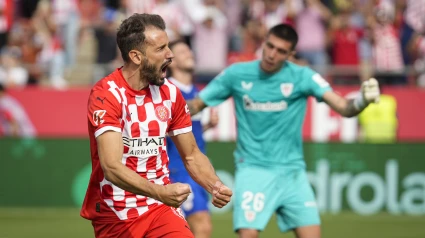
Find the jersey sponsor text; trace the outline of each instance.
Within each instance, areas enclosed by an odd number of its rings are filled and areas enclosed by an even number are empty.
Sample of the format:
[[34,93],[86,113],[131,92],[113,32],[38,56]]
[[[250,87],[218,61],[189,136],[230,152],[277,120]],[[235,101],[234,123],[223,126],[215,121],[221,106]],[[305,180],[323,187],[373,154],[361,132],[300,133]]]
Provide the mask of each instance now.
[[257,111],[271,112],[282,111],[287,109],[287,102],[282,100],[283,101],[277,102],[267,102],[263,103],[255,102],[247,95],[246,94],[243,98],[244,103],[244,107],[246,110]]

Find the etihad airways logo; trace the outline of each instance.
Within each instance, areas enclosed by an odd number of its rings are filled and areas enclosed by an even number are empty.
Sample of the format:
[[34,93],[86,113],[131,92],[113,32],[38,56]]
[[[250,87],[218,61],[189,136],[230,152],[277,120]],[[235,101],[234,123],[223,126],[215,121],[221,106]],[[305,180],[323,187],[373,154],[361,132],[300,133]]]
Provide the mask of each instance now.
[[123,143],[127,148],[128,146],[128,154],[131,155],[143,157],[147,157],[159,155],[160,150],[158,149],[161,147],[165,144],[164,139],[165,141],[165,137],[145,137],[133,138],[123,137]]
[[282,111],[287,109],[287,102],[282,100],[283,101],[277,102],[265,102],[263,103],[255,102],[251,99],[250,99],[248,95],[244,95],[243,98],[244,106],[245,110],[257,111],[272,112]]

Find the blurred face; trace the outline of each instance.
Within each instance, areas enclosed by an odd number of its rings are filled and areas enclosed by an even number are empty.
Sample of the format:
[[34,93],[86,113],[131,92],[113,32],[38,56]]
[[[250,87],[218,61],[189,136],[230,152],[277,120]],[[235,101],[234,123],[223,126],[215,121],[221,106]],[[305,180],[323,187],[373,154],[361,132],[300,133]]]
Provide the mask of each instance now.
[[266,11],[271,12],[276,11],[281,3],[282,3],[282,0],[264,0],[264,4],[265,4]]
[[272,73],[278,71],[282,66],[285,62],[289,58],[295,54],[292,48],[292,43],[286,40],[279,38],[271,33],[266,39],[263,46],[263,51],[261,63],[261,67],[265,72]]
[[341,12],[340,19],[341,27],[343,28],[347,28],[349,26],[350,22],[350,14],[346,12],[342,13]]
[[173,53],[175,56],[171,65],[170,66],[172,70],[176,70],[194,72],[195,62],[193,54],[193,53],[187,44],[183,43],[178,43],[172,48]]
[[7,55],[2,55],[1,58],[1,62],[5,68],[9,68],[14,67],[16,66],[18,61],[17,60],[15,57]]
[[145,30],[146,41],[145,42],[145,55],[142,56],[142,61],[140,69],[140,74],[141,80],[146,79],[151,84],[155,85],[160,86],[164,84],[166,73],[166,69],[171,63],[174,56],[170,49],[168,47],[168,37],[165,31],[159,29],[153,28],[149,28]]

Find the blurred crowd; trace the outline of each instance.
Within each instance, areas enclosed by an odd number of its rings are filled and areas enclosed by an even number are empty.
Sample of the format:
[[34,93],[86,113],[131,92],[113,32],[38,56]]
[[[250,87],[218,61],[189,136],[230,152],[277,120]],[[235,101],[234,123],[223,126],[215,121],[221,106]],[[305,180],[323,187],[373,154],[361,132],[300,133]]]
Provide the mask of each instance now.
[[[47,85],[61,89],[73,84],[74,79],[79,76],[71,72],[78,72],[89,63],[93,67],[85,73],[90,75],[84,83],[88,85],[94,83],[123,63],[115,42],[115,32],[121,21],[134,13],[157,13],[165,19],[170,40],[182,38],[189,43],[196,56],[196,69],[200,80],[206,81],[230,63],[254,59],[261,56],[261,44],[268,29],[276,24],[284,22],[294,25],[299,34],[296,57],[291,60],[299,64],[309,65],[329,78],[333,83],[348,84],[358,84],[360,80],[375,76],[384,84],[399,85],[413,84],[425,87],[425,0],[223,0],[0,0],[0,83],[8,87],[23,87],[29,85]],[[90,39],[95,43],[90,49],[94,55],[90,62],[79,60],[78,53],[88,49],[87,45]]]

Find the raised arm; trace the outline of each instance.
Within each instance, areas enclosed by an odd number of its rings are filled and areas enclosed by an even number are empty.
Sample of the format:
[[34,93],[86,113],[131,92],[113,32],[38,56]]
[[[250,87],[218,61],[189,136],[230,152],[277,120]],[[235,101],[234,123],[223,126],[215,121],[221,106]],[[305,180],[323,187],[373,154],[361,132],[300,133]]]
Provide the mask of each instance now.
[[329,91],[323,94],[323,99],[330,107],[341,115],[345,117],[352,117],[357,115],[367,107],[371,102],[375,102],[375,103],[379,102],[379,98],[380,92],[378,83],[376,79],[373,78],[363,82],[361,88],[360,93],[353,99],[347,99],[339,95],[332,91]]
[[190,193],[190,189],[188,185],[180,184],[175,184],[164,186],[155,184],[142,177],[132,170],[122,164],[123,146],[122,136],[121,133],[113,131],[107,131],[97,137],[97,143],[100,163],[106,179],[122,189],[132,193],[145,196],[150,197],[162,202],[167,205],[171,206],[178,207],[185,201]]
[[178,150],[186,168],[190,175],[194,180],[208,191],[213,197],[212,204],[215,206],[220,208],[224,206],[229,202],[232,195],[232,191],[222,183],[216,174],[214,169],[208,158],[199,150],[192,132],[181,134],[171,137]]

